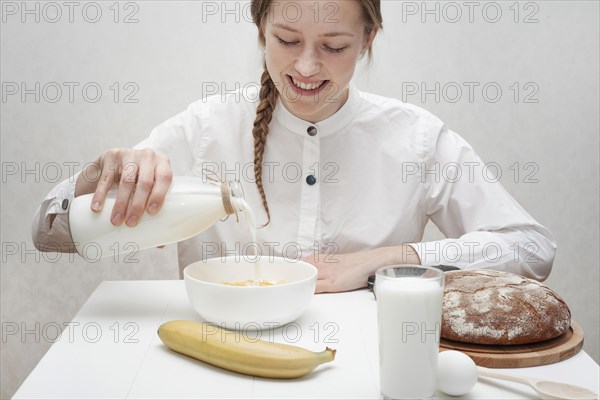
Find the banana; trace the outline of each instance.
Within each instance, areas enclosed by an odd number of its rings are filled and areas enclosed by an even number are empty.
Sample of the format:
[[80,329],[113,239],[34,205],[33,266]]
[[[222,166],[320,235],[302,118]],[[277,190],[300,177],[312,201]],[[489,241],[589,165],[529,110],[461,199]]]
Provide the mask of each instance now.
[[169,349],[221,368],[248,375],[269,378],[297,378],[308,374],[321,364],[334,361],[336,350],[328,348],[321,352],[316,353],[300,347],[284,344],[273,343],[245,336],[238,332],[227,331],[213,325],[185,320],[176,320],[163,323],[158,330],[158,335],[162,341]]

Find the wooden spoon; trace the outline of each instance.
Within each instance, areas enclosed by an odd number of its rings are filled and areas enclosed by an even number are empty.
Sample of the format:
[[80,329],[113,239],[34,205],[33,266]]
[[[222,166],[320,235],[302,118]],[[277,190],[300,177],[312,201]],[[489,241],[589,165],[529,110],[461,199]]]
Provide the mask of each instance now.
[[533,378],[500,373],[490,369],[482,367],[477,367],[478,372],[478,376],[504,380],[520,383],[528,385],[536,391],[543,399],[569,399],[573,400],[594,399],[598,399],[598,395],[592,391],[582,387],[570,384],[544,380]]

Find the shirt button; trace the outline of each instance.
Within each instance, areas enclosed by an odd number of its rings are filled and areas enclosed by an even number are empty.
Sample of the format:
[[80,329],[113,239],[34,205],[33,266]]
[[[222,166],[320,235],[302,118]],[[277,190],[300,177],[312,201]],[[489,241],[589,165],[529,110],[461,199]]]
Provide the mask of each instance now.
[[61,206],[63,210],[67,210],[69,204],[69,200],[68,199],[64,199],[61,204]]
[[317,128],[314,126],[310,126],[307,130],[308,135],[311,136],[316,136],[317,134]]
[[312,186],[313,185],[317,182],[317,180],[314,175],[309,175],[308,177],[307,175],[306,182],[307,184]]

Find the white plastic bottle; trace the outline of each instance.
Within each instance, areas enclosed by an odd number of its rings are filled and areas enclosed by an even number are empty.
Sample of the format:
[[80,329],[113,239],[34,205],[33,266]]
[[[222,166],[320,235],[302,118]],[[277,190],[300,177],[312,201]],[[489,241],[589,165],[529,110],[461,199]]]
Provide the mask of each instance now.
[[115,188],[109,191],[102,212],[91,211],[92,194],[78,196],[72,201],[69,210],[69,226],[72,239],[79,254],[84,258],[91,261],[110,256],[115,257],[144,249],[181,241],[197,235],[229,215],[245,209],[246,205],[239,182],[217,182],[207,181],[200,177],[174,177],[161,210],[155,215],[144,214],[136,227],[129,227],[124,223],[120,226],[114,226],[110,220],[117,193]]

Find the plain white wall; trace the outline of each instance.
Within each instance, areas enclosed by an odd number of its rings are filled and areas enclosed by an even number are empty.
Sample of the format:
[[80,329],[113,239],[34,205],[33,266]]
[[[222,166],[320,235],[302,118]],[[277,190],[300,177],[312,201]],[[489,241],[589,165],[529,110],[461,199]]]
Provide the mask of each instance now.
[[[247,2],[163,2],[155,1],[120,3],[118,17],[112,2],[77,2],[71,17],[65,3],[2,2],[1,55],[2,253],[1,284],[2,351],[1,356],[1,398],[10,397],[51,345],[51,327],[69,322],[101,280],[130,279],[177,279],[175,247],[142,253],[137,263],[113,263],[106,259],[92,265],[72,256],[36,253],[30,238],[31,218],[37,206],[58,179],[70,176],[70,165],[82,165],[95,159],[101,151],[110,147],[131,146],[145,137],[155,125],[184,109],[191,102],[207,94],[207,86],[230,90],[258,81],[261,53],[257,45],[255,27],[248,21]],[[503,174],[501,181],[517,200],[554,234],[559,246],[553,271],[546,283],[565,298],[586,334],[585,349],[598,361],[599,248],[598,183],[599,159],[599,52],[598,3],[589,1],[483,2],[413,2],[383,1],[385,30],[377,40],[373,65],[357,70],[356,83],[363,90],[403,99],[432,111],[470,142],[486,162],[496,162]],[[94,103],[94,87],[100,87],[103,95]],[[439,232],[431,226],[426,237],[439,237]],[[21,84],[34,91],[21,97]],[[35,98],[35,83],[40,82],[39,103]],[[41,333],[21,336],[24,328]],[[434,91],[422,97],[421,85]],[[23,14],[23,4],[34,13]],[[122,23],[126,16],[138,22]],[[72,100],[69,93],[69,85],[75,88]],[[81,89],[87,84],[88,90],[86,98]],[[123,101],[126,94],[136,103]],[[103,14],[93,23],[99,8]],[[20,334],[8,334],[16,326]],[[495,100],[497,87],[503,91]],[[113,97],[119,86],[119,100]],[[469,85],[475,88],[470,99]]]

